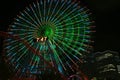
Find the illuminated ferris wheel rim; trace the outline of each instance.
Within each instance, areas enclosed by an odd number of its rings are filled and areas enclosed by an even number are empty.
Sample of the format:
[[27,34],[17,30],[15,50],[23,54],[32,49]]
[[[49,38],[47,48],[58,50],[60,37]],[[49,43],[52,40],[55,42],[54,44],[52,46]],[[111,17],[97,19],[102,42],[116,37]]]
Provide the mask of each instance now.
[[[49,50],[49,51],[53,50],[53,56],[58,58],[55,58],[56,62],[54,65],[57,64],[61,64],[61,65],[66,71],[66,67],[67,65],[71,68],[70,64],[73,63],[71,64],[77,65],[76,63],[76,59],[75,61],[73,60],[74,58],[77,59],[78,62],[82,62],[80,59],[83,53],[88,53],[89,47],[92,47],[87,43],[90,43],[90,35],[92,31],[90,31],[92,26],[90,26],[90,24],[94,23],[89,20],[89,14],[87,14],[88,9],[87,11],[86,9],[81,7],[77,7],[79,3],[72,2],[71,0],[68,1],[66,0],[59,1],[55,0],[46,0],[42,2],[40,2],[34,3],[28,7],[22,12],[20,14],[15,20],[13,24],[10,26],[9,31],[10,34],[18,35],[23,39],[27,40],[30,44],[38,50],[39,50],[43,53],[43,57],[49,57],[44,55],[44,50]],[[18,61],[22,58],[20,54],[25,55],[25,53],[30,53],[30,55],[34,55],[31,58],[33,62],[30,63],[31,66],[36,66],[33,68],[36,68],[40,62],[40,59],[36,56],[31,53],[32,52],[27,51],[27,47],[26,49],[23,44],[20,43],[19,47],[24,47],[22,51],[18,48],[19,53],[17,53],[11,49],[17,49],[15,45],[18,44],[17,40],[8,39],[7,42],[8,43],[12,45],[10,46],[6,45],[8,46],[5,48],[10,49],[7,52],[7,56],[10,57],[10,62],[15,61],[15,55],[19,55],[17,61]],[[48,8],[48,11],[51,11],[51,12],[47,14],[47,17],[45,17],[45,10],[47,9],[43,9],[43,14],[38,15],[36,14],[41,13],[39,11],[36,13],[37,9],[39,9],[40,9],[42,13],[42,9],[40,8],[39,7],[43,5],[45,6],[45,2],[47,4],[52,4],[50,5],[48,6],[52,6],[53,3],[55,7],[53,8],[55,9],[49,9],[53,7]],[[66,61],[66,63],[62,63],[67,59],[71,61]],[[48,18],[50,14],[54,17],[52,17]],[[54,10],[60,10],[55,13],[55,11]],[[49,43],[49,45],[46,45],[46,42]],[[73,59],[68,56],[73,56]],[[44,58],[50,60],[52,60],[49,58]],[[62,9],[63,10],[56,9],[58,8]],[[62,6],[59,7],[58,4]],[[67,9],[71,9],[69,10],[67,12]],[[40,18],[35,17],[37,16],[40,17]],[[34,63],[35,60],[37,64]],[[34,42],[33,39],[36,39]],[[33,14],[34,12],[34,15],[30,15]],[[72,8],[72,9],[69,8],[73,7]],[[73,12],[76,11],[76,13]],[[40,23],[37,22],[41,21],[40,22]],[[51,49],[51,50],[49,49],[50,47]],[[56,51],[57,49],[58,51],[58,52]],[[25,52],[24,53],[24,54],[21,53]],[[15,53],[13,56],[13,53]],[[44,8],[46,7],[41,7]],[[54,11],[53,13],[52,10]],[[60,14],[55,14],[58,13]],[[79,15],[74,15],[77,14]],[[24,25],[22,24],[25,23]],[[43,27],[42,29],[40,28]],[[8,54],[9,53],[10,51],[10,54]],[[56,2],[56,6],[55,4]],[[65,12],[66,10],[66,14]],[[42,21],[43,19],[43,23]]]

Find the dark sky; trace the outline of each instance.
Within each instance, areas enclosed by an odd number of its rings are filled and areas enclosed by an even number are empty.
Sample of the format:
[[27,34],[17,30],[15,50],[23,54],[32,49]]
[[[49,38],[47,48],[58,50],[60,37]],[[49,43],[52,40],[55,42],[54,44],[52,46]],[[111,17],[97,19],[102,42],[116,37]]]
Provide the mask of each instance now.
[[[95,22],[96,30],[96,34],[95,32],[94,37],[95,43],[93,44],[94,48],[94,52],[100,51],[111,50],[115,51],[120,52],[120,29],[119,31],[120,23],[120,0],[81,0],[84,4],[85,5],[91,10],[93,18]],[[31,3],[33,3],[31,2],[36,0],[13,0],[15,1],[11,0],[1,0],[0,3],[0,30],[6,31],[5,30],[7,29],[8,25],[12,23],[13,21],[13,20],[19,12],[20,11],[24,10],[26,6],[27,6]],[[1,43],[1,38],[0,41],[0,50],[2,50],[1,47],[2,46]],[[5,74],[8,75],[7,71]],[[4,69],[3,72],[5,72]],[[4,67],[3,65],[2,68]]]
[[95,17],[96,27],[96,32],[94,38],[95,36],[94,51],[94,52],[107,50],[111,50],[115,51],[120,52],[120,28],[119,30],[120,24],[120,0],[83,0],[88,6],[92,12],[94,17]]

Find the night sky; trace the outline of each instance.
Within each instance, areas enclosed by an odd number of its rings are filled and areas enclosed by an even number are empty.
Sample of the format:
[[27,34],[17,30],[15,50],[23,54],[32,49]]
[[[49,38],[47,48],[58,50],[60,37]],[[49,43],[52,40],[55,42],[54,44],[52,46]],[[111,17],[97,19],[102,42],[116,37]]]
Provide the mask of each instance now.
[[[119,30],[120,24],[120,0],[81,0],[83,4],[87,6],[90,10],[92,14],[93,18],[95,22],[96,30],[96,34],[95,32],[93,37],[95,42],[93,43],[94,51],[95,52],[109,50],[120,52],[120,28]],[[13,20],[19,12],[24,10],[26,6],[27,6],[33,2],[34,1],[36,0],[18,0],[12,1],[14,0],[9,0],[9,3],[8,0],[1,0],[0,3],[0,30],[5,31],[7,30],[9,24],[10,25],[13,21]],[[0,49],[2,52],[2,42],[0,38]]]

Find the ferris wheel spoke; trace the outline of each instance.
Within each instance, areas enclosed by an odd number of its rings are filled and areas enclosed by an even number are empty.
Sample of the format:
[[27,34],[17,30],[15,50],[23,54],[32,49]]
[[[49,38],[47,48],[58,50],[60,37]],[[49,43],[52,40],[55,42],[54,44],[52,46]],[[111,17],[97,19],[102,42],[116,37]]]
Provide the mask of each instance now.
[[63,49],[64,48],[61,48],[55,41],[53,42],[57,45],[55,46],[59,46],[58,47],[63,53],[64,54],[68,57],[71,62],[76,66],[78,66],[67,54]]
[[[64,8],[66,9],[62,8],[64,9],[61,14],[62,15],[74,4],[71,4],[66,7]],[[66,3],[66,2],[65,1],[65,3]],[[60,17],[60,16],[59,15],[59,17]],[[56,19],[57,19],[57,18],[56,17]],[[53,22],[54,22],[54,21],[53,20]]]
[[[38,17],[37,12],[35,12],[35,10],[31,7],[33,6],[30,7],[37,21],[37,24],[41,25],[41,23]],[[36,8],[36,5],[33,3],[34,8]]]
[[[32,37],[33,39],[33,36],[31,35],[33,32],[30,33],[29,31],[29,33],[25,34],[27,33],[22,33],[18,35],[23,39],[27,38],[30,37],[28,38]],[[23,38],[21,37],[26,36]]]
[[[32,55],[32,57],[29,64],[31,65],[29,66],[33,66],[33,64],[32,64],[34,60],[35,56],[36,55]],[[30,67],[30,69],[31,69],[31,68]]]
[[[39,64],[39,62],[40,58],[36,55],[35,61],[38,63],[36,63],[37,65],[36,66],[40,65]],[[41,45],[37,44],[36,49],[37,50],[39,50],[39,46]]]
[[[54,53],[57,63],[60,64],[63,66],[64,70],[66,70],[66,69],[62,61],[56,51],[53,47],[51,41],[48,42],[50,42],[50,46]],[[60,62],[61,63],[59,63],[59,62]]]
[[[13,49],[14,47],[9,46],[9,44],[5,46],[8,46],[4,48],[7,49],[11,50],[9,48]],[[15,47],[17,47],[16,45]]]
[[61,1],[62,4],[61,5],[61,6],[57,11],[54,16],[54,17],[51,18],[55,19],[55,17],[59,12],[60,14],[61,9],[65,6],[65,3],[62,3],[63,2]]
[[[46,13],[46,17],[45,22],[48,22],[48,18],[49,10],[50,8],[49,9],[45,9],[47,10]],[[47,4],[49,4],[49,1],[49,0],[48,1],[48,2],[46,2],[46,6],[46,7],[50,7],[50,5],[48,5]]]
[[28,49],[26,49],[18,58],[16,61],[18,62],[23,56],[27,54]]
[[52,21],[54,18],[55,12],[56,14],[56,9],[59,3],[59,0],[58,1],[56,0],[56,1],[53,11],[52,9],[51,18],[50,16],[49,21]]
[[[43,1],[41,0],[39,4],[40,4],[40,6],[39,7],[41,11],[41,19],[43,23],[46,22],[44,21],[44,10],[43,11],[44,7],[43,8],[44,4]],[[41,5],[43,5],[41,6]]]
[[[31,27],[37,28],[36,25],[29,21],[25,19],[20,16],[17,17],[22,20],[26,23],[32,25]],[[13,23],[16,25],[18,25],[28,27],[28,26],[18,21]]]
[[[60,19],[60,20],[64,21],[62,22],[60,23],[56,23],[57,27],[58,26],[62,24],[65,24],[63,22],[72,21],[72,19],[76,19],[75,18],[77,19],[80,15],[81,14],[76,14],[73,16],[69,18],[65,18],[70,15],[67,15],[69,14],[66,15]],[[71,24],[71,25],[75,23],[83,22],[85,20],[82,19],[75,22],[74,20],[74,23],[69,23],[67,24]],[[71,12],[71,14],[72,14],[72,13]]]
[[[81,38],[83,40],[84,39],[85,42],[89,42],[90,40],[85,40],[86,39],[90,37],[89,35],[83,35],[83,34],[70,34],[70,33],[65,33],[66,35],[69,35],[69,36],[65,36],[69,38],[69,37],[73,37],[74,36],[75,37]],[[55,37],[59,37],[64,39],[64,38],[66,39],[65,37],[62,36],[62,35],[65,35],[62,33],[60,34],[60,33],[57,33],[55,34]],[[85,37],[83,38],[83,37]],[[61,35],[61,36],[60,36]],[[82,38],[81,37],[82,37]],[[73,38],[72,38],[73,39]]]
[[[63,38],[67,41],[70,41],[68,42],[72,44],[73,43],[75,44],[73,45],[78,45],[78,44],[86,47],[86,45],[82,43],[84,42],[80,41],[82,42],[78,41],[80,42],[73,40],[72,41],[73,37],[72,39],[67,38]],[[63,37],[59,36],[62,41]],[[77,37],[76,39],[78,39]]]
[[[73,39],[73,35],[70,36],[72,37],[65,37],[55,34],[55,37],[59,37],[58,38],[67,40],[71,42],[72,42],[74,38]],[[75,39],[76,39],[76,38],[75,37]]]
[[49,6],[48,10],[48,14],[49,18],[48,17],[47,21],[50,21],[50,18],[53,16],[50,15],[52,8],[51,9],[53,2],[53,0],[51,0]]
[[[9,50],[6,51],[9,52],[17,48],[18,46],[18,45],[14,46],[15,47],[11,46],[9,49]],[[19,47],[21,45],[23,44],[19,44]],[[7,54],[10,55],[10,53]],[[12,47],[12,48],[11,49],[11,47]]]
[[55,36],[59,36],[59,35],[63,36],[65,33],[67,35],[79,37],[80,36],[85,36],[82,34],[78,33],[78,34],[71,31],[72,32],[65,32],[67,33],[63,32],[56,32]]
[[[24,13],[20,12],[20,15],[17,15],[18,19],[17,17],[16,22],[23,23],[23,24],[32,25],[34,27],[36,27],[36,24],[32,22],[34,21],[31,21],[31,19],[29,19],[29,17],[26,13],[28,12],[24,11]],[[27,15],[27,16],[26,17],[26,15]],[[22,21],[21,22],[21,20],[22,20]]]
[[22,35],[26,37],[22,38],[23,39],[29,39],[29,40],[34,38],[30,35],[25,36],[27,35]]
[[36,56],[37,55],[33,55],[31,60],[30,63],[30,67],[31,65],[30,70],[32,70],[33,69],[35,65],[34,62],[35,62],[34,59]]
[[82,54],[76,50],[65,43],[60,41],[61,40],[55,39],[62,44],[63,45],[64,45],[70,49],[78,54],[80,54],[82,57]]
[[[11,58],[16,55],[16,53],[12,54],[14,53],[10,53],[6,55],[9,56],[10,56],[12,57]],[[24,47],[25,49],[25,46],[21,48],[16,52],[20,52]],[[17,48],[15,47],[8,52],[10,52],[12,50]],[[13,56],[11,56],[11,55],[12,55]]]
[[19,66],[19,64],[16,65],[14,70],[18,70]]
[[30,11],[30,9],[29,8],[25,8],[28,10],[23,12],[29,17],[24,17],[27,18],[29,20],[30,19],[37,25],[35,26],[39,26],[38,22],[26,11]]
[[[36,56],[35,54],[32,54],[31,60],[27,63],[29,63],[29,66],[34,66],[33,63]],[[35,45],[33,44],[35,43],[31,43],[31,46]],[[31,69],[31,68],[30,67],[30,69]]]
[[[57,24],[57,26],[64,26],[68,27],[66,26],[76,25],[82,22],[84,20],[78,20],[80,21],[76,21],[66,24],[61,24],[62,23]],[[66,19],[65,21],[67,21]],[[60,24],[60,25],[59,25],[59,24]]]
[[58,35],[54,35],[57,37],[61,39],[63,39],[67,40],[71,42],[73,41],[73,37],[71,37],[71,39],[67,37],[66,38]]
[[[71,27],[67,27],[65,24],[66,28],[58,28],[58,32],[59,31],[67,30],[69,28],[69,30],[76,30],[76,28],[79,32],[79,28],[81,30],[85,29],[89,29],[89,28],[84,26],[78,27],[79,26],[73,27],[71,29]],[[60,27],[62,27],[61,25]]]
[[36,50],[39,50],[40,45],[38,44],[37,43]]
[[22,31],[33,32],[35,30],[31,30],[23,29],[10,29],[13,31]]
[[[62,0],[61,2],[61,7],[59,7],[59,8],[55,14],[54,15],[52,20],[51,21],[55,22],[56,19],[62,15],[56,16],[60,13],[61,14],[60,10],[61,11],[64,11],[64,8],[66,2],[62,3]],[[70,0],[69,0],[69,2],[67,1],[69,4]],[[61,10],[62,8],[63,10]]]
[[[30,45],[33,41],[33,36],[32,38],[30,34],[29,36],[27,36],[23,38],[22,39],[26,40],[26,38],[28,43],[29,41]],[[28,38],[28,39],[27,40],[27,38]]]
[[[36,66],[37,62],[36,64],[36,60],[35,62],[34,60],[31,66],[31,70],[33,70]],[[36,59],[36,56],[35,57]]]
[[52,55],[50,54],[49,53],[50,61],[53,67],[55,67],[54,61]]
[[35,68],[34,68],[36,72],[34,73],[38,73],[37,69],[39,69],[39,62],[40,60],[38,56],[36,56],[35,61],[37,63],[34,64]]
[[[11,40],[7,39],[9,40],[5,40],[5,43],[8,43],[4,45],[8,46],[4,48],[7,49],[12,48],[8,45],[10,45],[20,40],[15,40],[9,39]],[[10,44],[9,42],[10,40]]]
[[44,14],[44,18],[43,18],[45,22],[46,20],[46,8],[47,10],[46,5],[46,0],[44,0],[43,3],[44,6],[43,7],[44,11],[43,9]]
[[[63,15],[64,15],[64,14],[67,9],[66,9],[58,16],[56,18],[53,22],[56,22],[58,18],[59,19],[60,17],[60,21],[61,20],[63,19],[63,20],[67,18],[66,17],[70,15],[76,11],[80,11],[82,10],[77,10],[77,8],[72,9],[69,13],[68,12],[65,16],[61,16],[63,17],[61,19],[60,16]],[[72,5],[72,4],[67,7],[69,9]],[[77,15],[73,16],[75,17],[79,15],[78,13]],[[70,18],[67,19],[68,21],[69,19]]]
[[[8,53],[7,56],[13,55],[11,57],[15,56],[17,54],[15,53],[16,54],[10,53]],[[16,46],[14,47],[8,51],[7,52],[13,51],[11,50],[18,48]],[[20,52],[21,50],[25,48],[25,46],[21,48],[17,51],[15,52]]]
[[73,67],[72,69],[72,65],[70,65],[68,61],[66,63],[73,72],[75,72],[74,69]]
[[[72,55],[73,57],[74,55],[74,59],[75,58],[81,62],[82,62],[77,56],[71,53],[71,51],[69,51],[69,50],[65,48],[64,51],[65,51]],[[53,40],[55,44],[59,46],[60,47],[57,43]]]
[[[53,10],[52,7],[51,9],[48,11],[52,13],[48,15],[50,15],[48,21],[51,21],[52,22],[51,18],[52,20],[53,18],[53,14],[54,16],[55,10],[56,8],[58,3],[60,2],[58,1],[56,1],[56,4],[54,4],[51,0],[51,4],[52,4],[54,5],[54,6]],[[51,6],[51,7],[53,6],[52,5]]]
[[[21,27],[26,27],[22,29],[25,29],[31,31],[34,31],[35,28],[31,27],[27,25],[25,25],[22,23],[18,21],[14,22],[14,24],[10,25],[11,29],[15,29],[16,26],[18,27],[16,29],[21,29]],[[16,25],[17,23],[19,25]],[[33,30],[31,30],[31,29],[32,29]]]
[[[34,33],[32,32],[27,33],[23,32],[25,33],[20,33],[19,36],[24,36],[28,35],[28,37],[31,36],[32,37],[31,33],[32,34]],[[23,37],[22,39],[24,39]]]
[[[34,37],[30,35],[31,33],[28,34],[22,33],[21,34],[17,35],[21,37],[21,39],[30,38],[30,39]],[[18,41],[17,39],[16,41]],[[23,36],[24,36],[24,37],[23,38]]]
[[42,18],[40,6],[39,2],[37,2],[38,14],[40,17],[39,16],[40,22],[42,22]]
[[[82,63],[82,60],[77,56],[79,55],[80,57],[81,55],[78,54],[78,55],[72,53],[71,54],[71,50],[70,52],[67,48],[63,49],[69,53],[69,54],[75,58],[80,62]],[[79,50],[78,49],[78,51],[79,51]]]
[[[28,51],[26,50],[25,50],[22,55],[20,54],[19,54],[20,56],[16,61],[17,63],[23,55]],[[20,48],[17,52],[17,53],[21,53],[20,52],[27,47],[24,46]],[[15,56],[17,54],[13,54],[15,55],[11,56],[11,58]]]
[[36,71],[39,72],[39,70],[37,70],[37,69],[41,68],[39,66],[40,62],[40,58],[38,56],[36,66],[37,68]]
[[50,59],[50,63],[51,63],[54,68],[55,66],[55,60],[53,59],[54,57],[53,58],[54,55],[50,46],[49,47],[50,43],[47,43],[48,47],[48,51],[50,52],[47,53],[51,53],[49,55]]

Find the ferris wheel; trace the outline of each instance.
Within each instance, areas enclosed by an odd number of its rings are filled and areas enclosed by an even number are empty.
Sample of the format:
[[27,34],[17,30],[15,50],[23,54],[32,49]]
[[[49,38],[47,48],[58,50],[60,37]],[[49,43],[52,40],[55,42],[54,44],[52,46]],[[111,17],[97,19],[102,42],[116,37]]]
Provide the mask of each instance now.
[[[40,52],[39,54],[35,54],[28,49],[30,47],[26,47],[23,43],[21,43],[17,40],[10,38],[6,38],[4,41],[4,48],[6,59],[8,63],[13,65],[14,69],[14,71],[23,72],[25,73],[28,72],[31,74],[44,74],[45,71],[51,72],[52,70],[51,69],[46,66],[48,65],[44,63],[44,61],[45,60],[51,64],[53,66],[57,68],[60,73],[66,76],[72,75],[69,73],[75,73],[75,71],[74,67],[78,67],[83,63],[82,59],[85,55],[89,53],[92,48],[93,47],[89,44],[93,41],[91,39],[91,35],[94,31],[93,30],[94,25],[92,27],[93,21],[91,21],[89,10],[85,7],[83,7],[79,1],[75,0],[40,0],[36,2],[35,2],[27,7],[26,6],[25,10],[19,13],[12,24],[9,26],[8,33],[12,35],[16,35],[30,44],[35,50]],[[43,60],[38,56],[40,55],[45,59]]]

